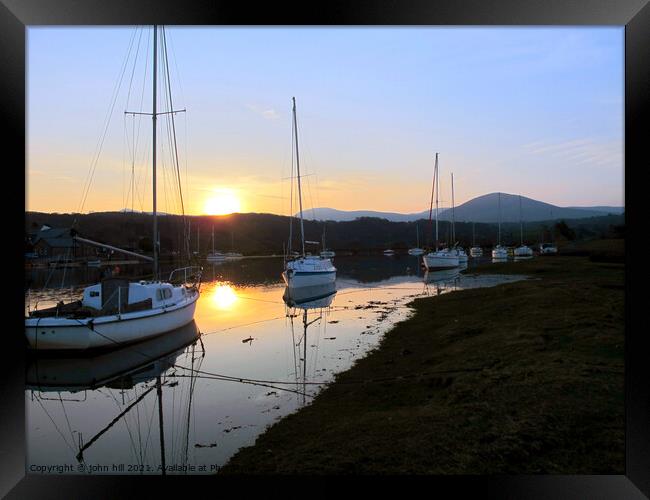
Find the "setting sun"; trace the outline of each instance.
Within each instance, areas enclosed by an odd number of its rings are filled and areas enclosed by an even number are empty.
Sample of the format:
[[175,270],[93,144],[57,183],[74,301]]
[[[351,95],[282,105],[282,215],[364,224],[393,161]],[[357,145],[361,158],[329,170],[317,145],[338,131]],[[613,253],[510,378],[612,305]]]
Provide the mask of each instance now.
[[230,189],[216,189],[206,200],[204,206],[204,212],[208,215],[223,215],[240,212],[241,208],[241,204],[239,199],[234,191]]

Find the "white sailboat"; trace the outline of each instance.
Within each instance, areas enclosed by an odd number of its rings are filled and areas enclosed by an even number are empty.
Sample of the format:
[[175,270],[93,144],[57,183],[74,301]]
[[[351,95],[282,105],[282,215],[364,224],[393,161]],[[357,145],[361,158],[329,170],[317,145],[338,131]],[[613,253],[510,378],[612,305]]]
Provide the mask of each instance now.
[[322,248],[324,249],[320,252],[320,256],[326,258],[332,258],[336,255],[334,251],[327,249],[325,241],[325,224],[323,227],[322,244]]
[[452,200],[452,241],[454,245],[452,251],[455,251],[458,257],[459,261],[459,265],[467,264],[469,258],[463,248],[457,245],[455,231],[455,211],[454,196],[454,192],[453,171],[451,174]]
[[292,220],[293,216],[290,216],[290,229],[288,251],[285,257],[285,268],[282,274],[283,279],[289,288],[295,288],[307,286],[323,285],[329,283],[334,283],[336,279],[336,269],[329,258],[318,256],[307,255],[305,251],[304,223],[303,218],[301,183],[299,164],[299,153],[296,108],[295,97],[292,98],[293,127],[295,146],[298,192],[300,215],[301,245],[302,253],[293,258],[292,249]]
[[[97,348],[112,348],[153,337],[178,328],[192,321],[199,294],[201,268],[186,267],[172,271],[168,281],[161,281],[158,264],[159,244],[157,221],[156,176],[156,119],[159,114],[169,114],[173,117],[176,112],[172,109],[163,113],[157,112],[157,48],[158,26],[153,26],[153,101],[152,118],[153,242],[153,258],[137,255],[142,258],[153,262],[153,280],[130,283],[125,279],[115,277],[106,279],[99,283],[85,288],[82,299],[66,304],[61,302],[54,307],[43,310],[30,311],[25,320],[25,333],[29,348],[35,350],[85,350]],[[97,243],[77,237],[75,232],[71,231],[72,238],[92,244]],[[173,277],[184,277],[181,284],[172,284]],[[163,46],[165,43],[164,26],[161,30]],[[195,278],[194,282],[188,282],[188,275]],[[171,109],[171,93],[168,97]],[[98,244],[112,249],[116,247]]]
[[238,260],[243,258],[243,254],[238,252],[234,252],[234,232],[231,232],[231,250],[230,252],[226,252],[225,255],[226,260]]
[[520,246],[514,249],[514,256],[518,258],[524,258],[533,256],[533,251],[529,246],[524,245],[523,240],[523,220],[522,211],[521,196],[519,196],[520,220]]
[[220,262],[225,260],[226,259],[226,255],[224,253],[215,251],[214,244],[214,225],[212,228],[212,251],[206,256],[206,260],[210,262]]
[[483,252],[481,247],[480,246],[476,246],[475,239],[475,222],[473,222],[473,231],[472,246],[470,249],[470,253],[471,257],[481,257]]
[[429,224],[431,227],[431,219],[433,203],[434,190],[435,192],[435,201],[436,205],[435,216],[435,245],[434,250],[423,256],[423,261],[426,269],[430,271],[457,268],[459,265],[459,259],[457,254],[447,248],[439,250],[438,233],[439,187],[438,164],[438,153],[436,153],[433,176],[432,195],[429,218]]
[[501,220],[501,212],[500,195],[500,191],[498,194],[498,239],[497,246],[493,248],[492,252],[492,256],[493,260],[502,261],[507,260],[508,254],[507,248],[501,246],[500,234]]
[[422,255],[425,253],[424,249],[420,248],[419,245],[419,228],[417,224],[416,225],[416,230],[417,244],[415,248],[412,248],[408,250],[408,254],[411,255],[417,256]]

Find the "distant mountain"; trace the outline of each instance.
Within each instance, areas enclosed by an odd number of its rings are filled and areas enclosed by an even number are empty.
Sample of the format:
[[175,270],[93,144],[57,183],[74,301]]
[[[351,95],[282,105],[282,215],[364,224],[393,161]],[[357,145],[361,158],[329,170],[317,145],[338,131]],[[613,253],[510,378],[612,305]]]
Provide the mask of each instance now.
[[415,214],[403,214],[391,212],[383,212],[366,210],[346,211],[329,208],[316,208],[303,211],[303,217],[308,220],[351,221],[363,217],[374,217],[388,220],[394,222],[405,222],[417,220],[423,218],[428,218],[428,211],[426,212]]
[[616,215],[624,213],[626,207],[608,206],[595,206],[591,207],[565,207],[570,208],[584,210],[596,211],[607,214],[616,214]]
[[[522,219],[527,222],[557,219],[576,219],[600,216],[608,213],[619,214],[624,212],[624,207],[609,207],[605,206],[589,207],[561,207],[522,196],[521,205]],[[306,220],[350,221],[360,217],[376,217],[386,219],[393,222],[406,222],[429,218],[429,211],[407,214],[364,210],[350,211],[345,211],[328,208],[316,208],[312,210],[305,210],[303,214]],[[470,200],[454,208],[455,221],[494,222],[499,221],[499,193],[491,193]],[[505,193],[501,193],[501,222],[519,222],[520,218],[519,203],[519,196]],[[452,209],[439,209],[439,220],[452,220]]]

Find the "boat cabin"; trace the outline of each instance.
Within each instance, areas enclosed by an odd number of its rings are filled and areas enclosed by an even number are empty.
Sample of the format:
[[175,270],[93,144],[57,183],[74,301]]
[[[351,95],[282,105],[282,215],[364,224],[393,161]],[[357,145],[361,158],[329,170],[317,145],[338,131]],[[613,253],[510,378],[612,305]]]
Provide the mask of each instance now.
[[123,312],[130,312],[136,310],[153,309],[172,306],[184,298],[187,293],[184,287],[175,287],[169,283],[139,281],[135,283],[130,283],[124,278],[107,278],[98,284],[87,287],[84,291],[82,302],[82,306],[98,310],[117,310]]

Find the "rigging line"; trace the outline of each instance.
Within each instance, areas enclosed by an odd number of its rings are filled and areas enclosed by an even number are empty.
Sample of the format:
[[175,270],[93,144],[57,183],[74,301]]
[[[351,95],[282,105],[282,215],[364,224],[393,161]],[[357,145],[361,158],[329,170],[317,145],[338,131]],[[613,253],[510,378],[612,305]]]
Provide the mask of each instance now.
[[61,397],[61,393],[59,391],[58,396],[59,394],[59,399],[65,418],[72,442],[74,442],[74,437],[70,422]]
[[74,447],[70,445],[65,437],[61,431],[56,424],[54,420],[46,409],[42,402],[38,396],[34,397],[39,403],[46,414],[65,443],[72,452],[72,453],[76,453]]
[[294,187],[294,141],[293,124],[293,120],[291,123],[291,153],[290,176],[290,191],[289,196],[290,200],[289,215],[289,237],[287,255],[290,256],[292,252],[293,226],[294,211],[293,207]]
[[119,414],[106,426],[87,443],[81,448],[76,456],[78,460],[83,456],[83,452],[91,446],[95,442],[104,434],[118,422],[126,413],[150,392],[156,387],[151,387],[142,394],[132,403],[123,411]]
[[219,330],[203,333],[200,335],[208,335],[213,334],[220,333],[234,329],[241,328],[252,325],[281,319],[285,318],[285,316],[277,316],[279,317],[270,318],[257,321],[239,325],[236,325]]
[[178,158],[178,152],[176,140],[176,133],[173,106],[171,91],[171,82],[169,72],[169,63],[167,54],[166,33],[164,25],[162,28],[162,35],[165,59],[165,66],[167,77],[167,83],[169,100],[170,112],[171,110],[170,116],[174,141],[173,143],[176,162],[176,166],[179,190],[182,214],[184,215],[184,207],[181,186],[181,181]]
[[[113,94],[112,101],[108,114],[106,118],[104,130],[96,150],[96,154],[91,164],[90,172],[87,176],[87,180],[84,184],[83,194],[79,209],[77,210],[77,214],[81,213],[85,204],[89,192],[93,177],[105,139],[116,102],[130,55],[135,37],[136,29],[134,31],[128,47],[127,56],[122,67],[120,75]],[[77,216],[76,215],[73,224],[73,228],[77,220]]]
[[[176,374],[172,377],[190,378],[192,377],[211,380],[216,380],[228,382],[235,382],[244,384],[270,388],[284,391],[294,393],[305,396],[314,397],[314,396],[303,392],[292,389],[287,388],[264,383],[252,382],[248,381],[245,379],[224,379],[220,377],[212,376],[204,376]],[[293,385],[296,382],[285,383]]]
[[[485,370],[486,366],[470,367],[439,370],[431,370],[423,372],[401,375],[385,377],[373,377],[361,379],[336,380],[336,384],[352,385],[357,384],[377,383],[427,377],[425,376],[453,373],[466,373],[479,372]],[[253,384],[254,385],[270,384],[293,385],[296,381],[285,381],[263,380],[233,377],[218,374],[199,370],[192,370],[202,375],[193,375],[196,377]],[[308,385],[328,385],[334,382],[330,381],[314,382],[300,382]],[[178,374],[174,374],[173,377],[189,377],[192,375]],[[189,368],[178,365],[178,367],[191,371]]]
[[[142,34],[144,30],[143,28],[139,28],[140,30],[140,35],[138,39],[137,47],[134,59],[128,90],[126,104],[126,109],[130,108],[129,107],[130,98],[133,81],[134,77],[135,69],[136,68],[139,55],[140,44],[141,42]],[[136,33],[138,29],[136,26]]]
[[156,405],[152,405],[150,419],[148,425],[148,431],[147,438],[145,442],[145,447],[143,453],[144,457],[146,458],[147,451],[149,442],[151,435],[153,418],[156,412],[155,413],[156,407]]
[[[127,421],[126,415],[124,415],[124,420],[125,426],[129,435],[129,439],[130,443],[134,456],[137,455],[136,445],[129,425]],[[114,394],[112,390],[109,390],[108,392],[117,406],[118,410],[122,410],[122,407],[117,399]]]

